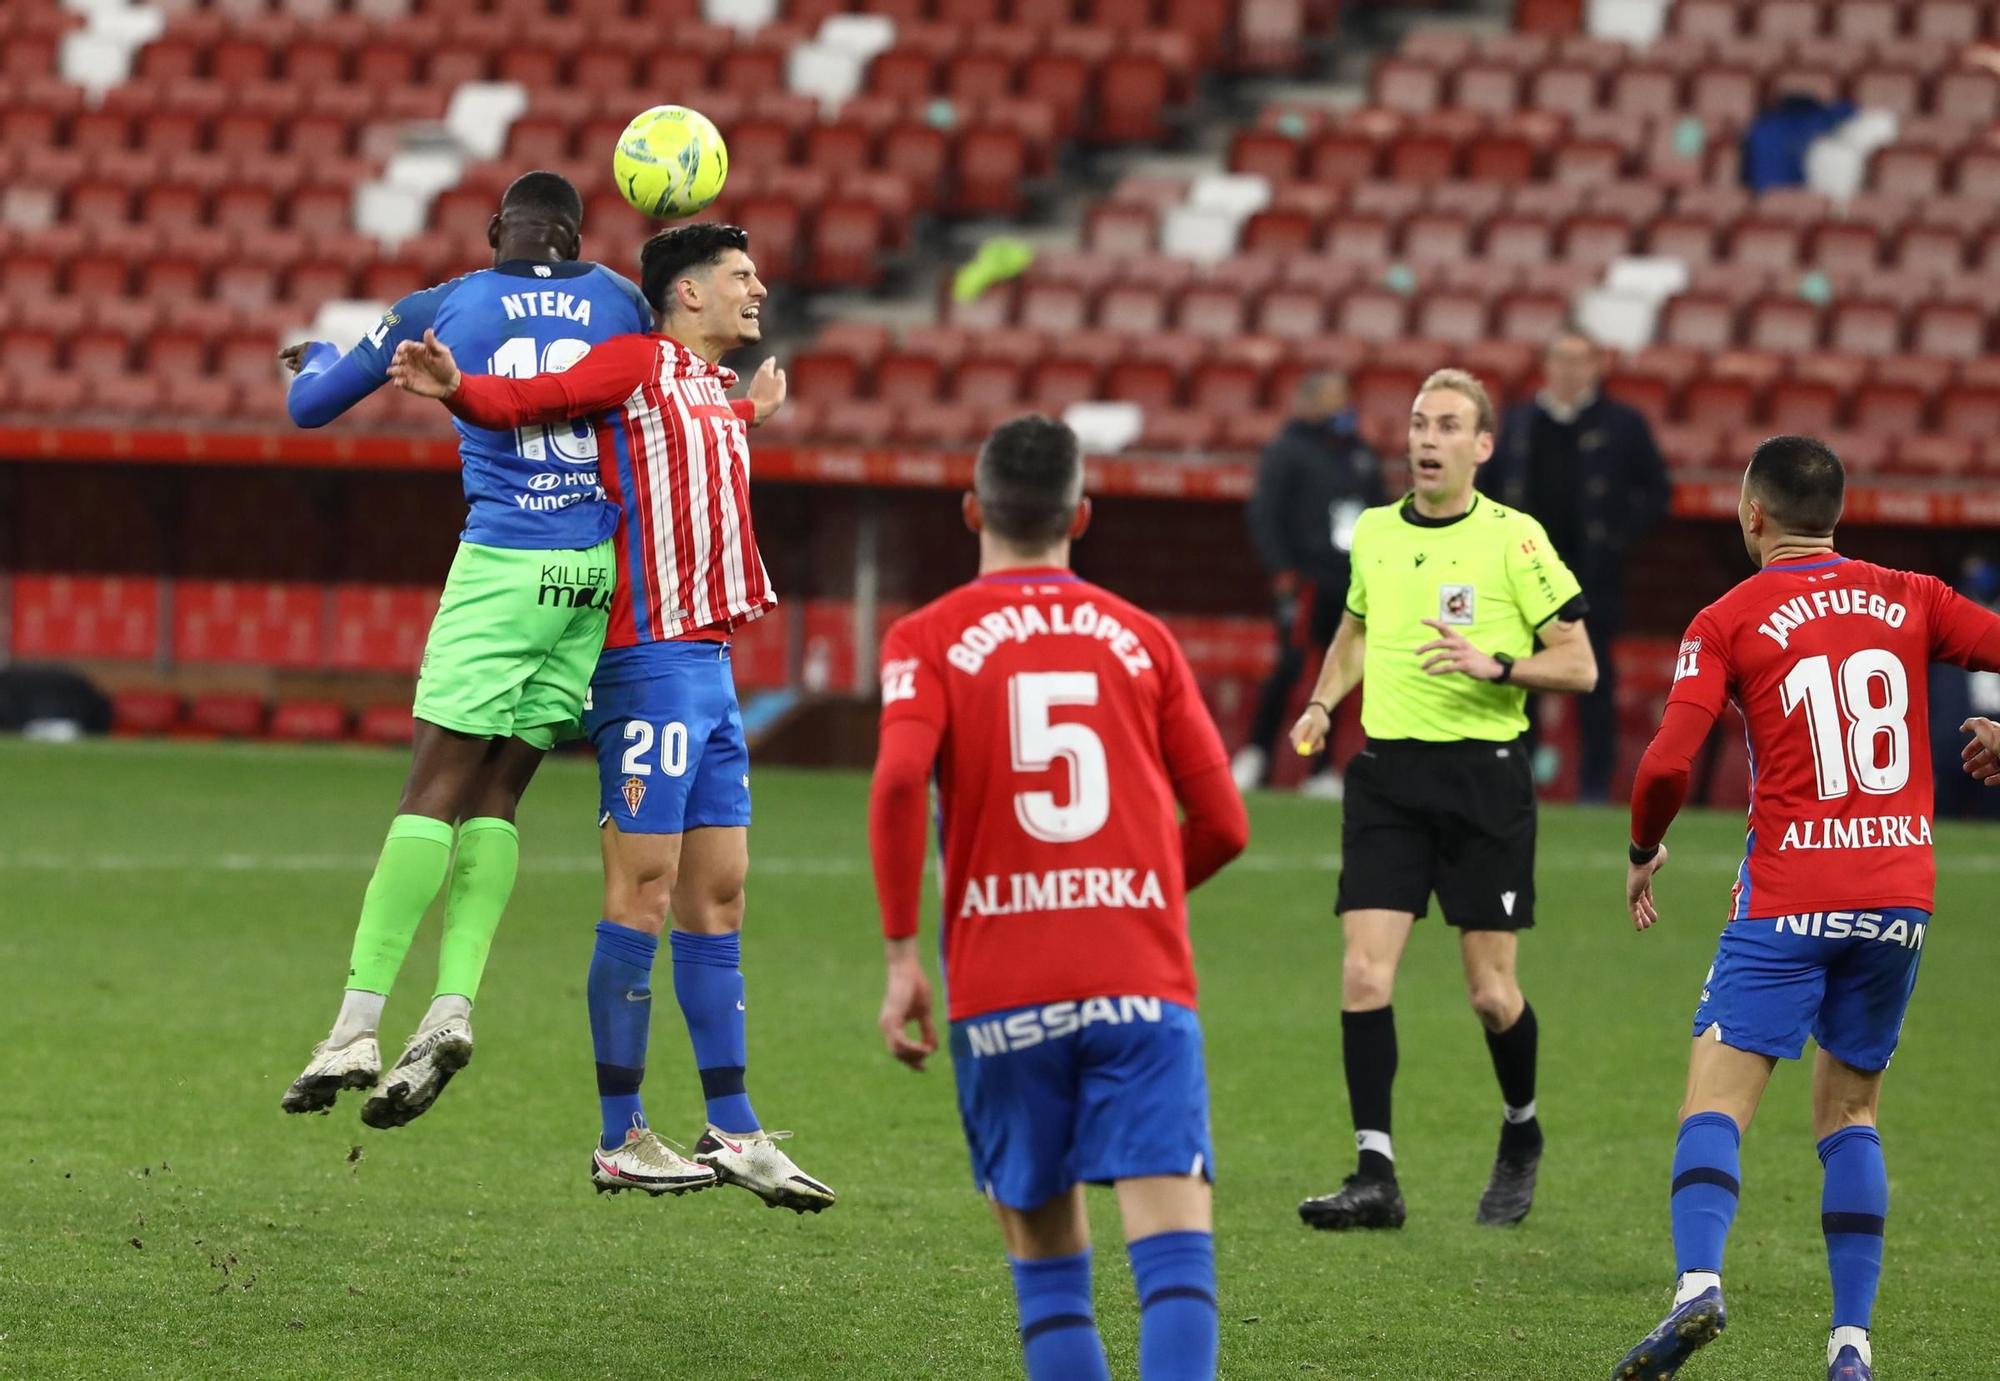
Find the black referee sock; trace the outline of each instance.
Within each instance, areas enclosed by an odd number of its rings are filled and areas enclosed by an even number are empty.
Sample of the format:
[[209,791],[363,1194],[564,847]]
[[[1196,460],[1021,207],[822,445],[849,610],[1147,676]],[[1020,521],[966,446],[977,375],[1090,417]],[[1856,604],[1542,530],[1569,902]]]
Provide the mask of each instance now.
[[1521,1015],[1503,1032],[1486,1031],[1486,1039],[1506,1109],[1500,1146],[1502,1155],[1529,1155],[1540,1151],[1543,1138],[1535,1112],[1535,1095],[1538,1046],[1538,1023],[1532,1006],[1524,1002]]
[[1360,1149],[1358,1170],[1363,1177],[1394,1180],[1394,1159],[1389,1148],[1391,1121],[1391,1093],[1398,1062],[1397,1042],[1392,1005],[1380,1009],[1342,1012],[1343,1057],[1352,1117]]

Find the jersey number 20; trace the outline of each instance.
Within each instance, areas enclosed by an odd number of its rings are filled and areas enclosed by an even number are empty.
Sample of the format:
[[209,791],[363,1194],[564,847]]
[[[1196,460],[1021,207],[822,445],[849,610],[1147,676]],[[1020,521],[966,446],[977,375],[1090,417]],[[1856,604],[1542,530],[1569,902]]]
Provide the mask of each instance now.
[[1110,791],[1107,758],[1101,738],[1090,726],[1074,722],[1054,723],[1049,716],[1052,707],[1096,705],[1099,695],[1098,676],[1090,672],[1020,673],[1009,680],[1011,758],[1015,772],[1043,772],[1060,762],[1069,768],[1070,788],[1068,804],[1058,804],[1055,792],[1037,790],[1016,792],[1013,800],[1018,822],[1032,838],[1053,843],[1071,843],[1087,839],[1104,826],[1110,813]]
[[[589,352],[589,343],[572,337],[551,341],[537,353],[537,342],[531,337],[508,338],[489,360],[488,373],[511,378],[528,378],[540,373],[560,373],[569,369]],[[524,461],[547,462],[552,451],[556,460],[572,464],[594,462],[598,456],[598,440],[590,420],[578,419],[547,425],[526,425],[516,429],[517,448]]]
[[[1901,660],[1883,649],[1865,649],[1848,656],[1839,667],[1837,681],[1827,654],[1800,659],[1782,682],[1782,706],[1787,716],[1804,704],[1820,799],[1829,800],[1847,797],[1854,785],[1867,794],[1888,795],[1903,789],[1910,777],[1907,676]],[[1886,737],[1886,754],[1880,742]]]

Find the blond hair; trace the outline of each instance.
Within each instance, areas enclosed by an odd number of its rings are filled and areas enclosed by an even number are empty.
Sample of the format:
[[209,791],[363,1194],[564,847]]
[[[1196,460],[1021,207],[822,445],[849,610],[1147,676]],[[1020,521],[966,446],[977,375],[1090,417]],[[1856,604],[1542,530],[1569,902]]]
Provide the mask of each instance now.
[[1456,391],[1476,406],[1476,432],[1492,434],[1497,430],[1495,411],[1488,391],[1480,380],[1468,371],[1456,368],[1444,368],[1433,372],[1422,384],[1418,395],[1438,390]]

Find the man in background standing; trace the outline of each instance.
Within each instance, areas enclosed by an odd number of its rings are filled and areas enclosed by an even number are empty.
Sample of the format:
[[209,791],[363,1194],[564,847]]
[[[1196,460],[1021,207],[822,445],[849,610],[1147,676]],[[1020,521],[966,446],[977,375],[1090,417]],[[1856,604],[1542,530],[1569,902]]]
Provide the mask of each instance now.
[[[1361,438],[1343,375],[1321,372],[1300,380],[1293,417],[1263,451],[1246,515],[1256,553],[1269,579],[1279,655],[1261,688],[1249,738],[1231,762],[1237,788],[1248,791],[1267,781],[1270,749],[1285,719],[1288,702],[1311,653],[1327,647],[1339,623],[1348,582],[1351,532],[1362,509],[1386,502],[1379,459]],[[1326,754],[1305,788],[1312,794],[1339,795],[1340,779],[1332,769],[1331,734]]]
[[1599,672],[1595,689],[1579,698],[1579,798],[1587,803],[1608,801],[1617,753],[1616,674],[1612,648],[1623,622],[1626,553],[1665,516],[1671,492],[1666,470],[1644,415],[1601,392],[1606,353],[1582,330],[1566,327],[1550,342],[1544,356],[1544,387],[1533,399],[1513,405],[1504,416],[1498,445],[1480,486],[1504,504],[1534,515],[1577,575],[1590,611],[1584,620]]

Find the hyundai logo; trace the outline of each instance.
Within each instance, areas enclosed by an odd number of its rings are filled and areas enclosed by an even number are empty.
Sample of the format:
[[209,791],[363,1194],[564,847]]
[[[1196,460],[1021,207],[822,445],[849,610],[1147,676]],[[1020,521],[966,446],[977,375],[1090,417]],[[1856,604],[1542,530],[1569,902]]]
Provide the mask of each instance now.
[[563,478],[559,473],[545,472],[534,475],[528,482],[530,488],[537,491],[547,491],[559,488],[563,482]]

